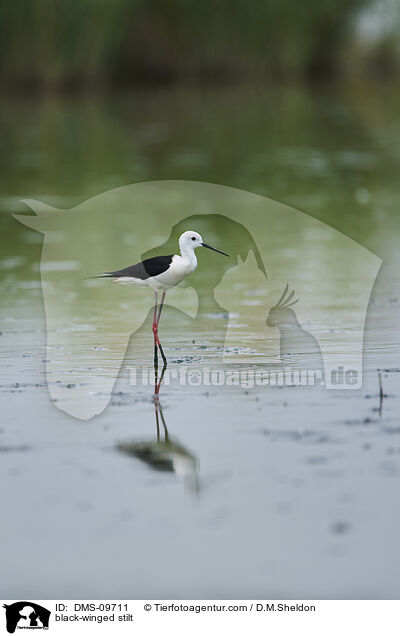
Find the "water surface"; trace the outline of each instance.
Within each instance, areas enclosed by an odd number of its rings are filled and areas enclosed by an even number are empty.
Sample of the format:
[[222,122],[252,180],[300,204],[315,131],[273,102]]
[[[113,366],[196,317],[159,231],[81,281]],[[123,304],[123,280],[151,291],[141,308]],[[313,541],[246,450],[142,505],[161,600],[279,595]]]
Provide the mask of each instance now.
[[[400,141],[398,86],[339,86],[311,91],[299,87],[148,91],[116,96],[65,99],[1,98],[0,111],[3,128],[0,179],[1,233],[1,390],[0,465],[4,511],[2,569],[7,575],[2,594],[7,597],[166,598],[398,598],[398,544],[400,518],[397,509],[400,458],[398,409],[399,335],[399,280],[398,237],[400,190],[397,177]],[[364,384],[358,391],[326,391],[319,387],[217,387],[165,385],[160,396],[166,429],[154,410],[151,387],[131,387],[128,369],[137,365],[152,368],[151,316],[145,313],[143,326],[132,337],[110,405],[100,416],[85,422],[62,413],[50,399],[44,370],[48,355],[39,266],[43,237],[18,223],[9,213],[29,213],[19,199],[36,198],[67,209],[105,190],[137,181],[179,179],[219,183],[262,194],[305,212],[343,232],[384,260],[370,302],[365,335]],[[197,369],[220,363],[227,315],[220,296],[186,291],[184,311],[166,307],[161,327],[171,368]],[[245,273],[235,292],[241,316],[230,316],[243,354],[260,346],[259,316],[269,304],[261,282],[251,286]],[[89,328],[92,311],[66,286],[74,313],[70,328],[88,367],[112,363],[112,355]],[[332,289],[322,290],[308,329],[323,339],[328,312],[336,309],[348,280],[336,279],[320,235],[311,233],[308,242],[332,277]],[[119,305],[97,305],[98,320],[116,341],[123,336],[133,303],[142,303],[142,290],[130,290],[125,298],[121,290]],[[148,225],[130,227],[128,216],[122,238],[133,262],[142,256],[139,239]],[[48,275],[66,281],[75,274],[75,259],[47,264]],[[218,261],[204,261],[196,285],[205,292],[217,282],[213,278]],[[98,255],[113,264],[121,256],[120,228]],[[274,267],[286,268],[292,254],[277,249],[273,256]],[[213,240],[224,250],[224,226],[209,228]],[[346,331],[356,308],[348,306],[337,329]],[[378,369],[383,369],[384,403],[380,414]],[[163,243],[154,220],[152,249]],[[62,230],[53,230],[53,246],[63,245]],[[294,228],[284,228],[288,245],[295,244]],[[81,231],[95,251],[90,226]],[[274,233],[260,218],[260,232]],[[31,555],[46,555],[39,565]]]

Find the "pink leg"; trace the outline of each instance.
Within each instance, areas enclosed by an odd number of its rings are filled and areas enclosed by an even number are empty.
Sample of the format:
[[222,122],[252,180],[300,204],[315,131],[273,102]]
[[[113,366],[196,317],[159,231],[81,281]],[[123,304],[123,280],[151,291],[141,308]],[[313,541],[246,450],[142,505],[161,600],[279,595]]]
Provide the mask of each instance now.
[[152,328],[154,337],[154,364],[155,380],[155,384],[157,388],[158,381],[158,364],[157,341],[157,324],[156,320],[157,316],[157,291],[155,291],[155,300],[153,320]]
[[[155,304],[155,308],[153,322],[153,330],[155,341],[159,348],[161,355],[163,359],[164,367],[168,364],[160,342],[158,334],[158,326],[163,305],[166,293],[164,290],[163,292],[161,300],[158,311]],[[157,305],[157,291],[156,293],[156,303]]]
[[158,311],[157,320],[157,329],[158,327],[158,326],[161,314],[163,307],[164,302],[166,294],[166,293],[165,289],[162,294],[161,300]]
[[154,311],[152,327],[153,332],[155,341],[156,343],[156,335],[158,331],[157,326],[158,328],[157,317],[157,301],[158,293],[159,292],[155,291],[155,298]]

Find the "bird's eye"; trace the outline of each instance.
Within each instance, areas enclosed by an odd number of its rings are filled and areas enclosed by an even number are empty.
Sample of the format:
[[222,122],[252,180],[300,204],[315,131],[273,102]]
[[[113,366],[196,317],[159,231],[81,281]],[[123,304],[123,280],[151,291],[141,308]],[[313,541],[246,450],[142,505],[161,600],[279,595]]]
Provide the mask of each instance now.
[[193,242],[194,241],[196,240],[196,237],[193,236],[192,238],[191,236]]

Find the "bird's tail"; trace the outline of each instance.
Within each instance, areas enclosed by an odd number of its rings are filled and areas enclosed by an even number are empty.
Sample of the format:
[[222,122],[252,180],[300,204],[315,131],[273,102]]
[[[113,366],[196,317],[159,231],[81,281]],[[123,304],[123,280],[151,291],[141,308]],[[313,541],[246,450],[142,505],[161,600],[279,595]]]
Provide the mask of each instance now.
[[112,272],[106,272],[94,276],[86,277],[85,276],[85,280],[93,279],[106,278],[113,277],[116,275]]

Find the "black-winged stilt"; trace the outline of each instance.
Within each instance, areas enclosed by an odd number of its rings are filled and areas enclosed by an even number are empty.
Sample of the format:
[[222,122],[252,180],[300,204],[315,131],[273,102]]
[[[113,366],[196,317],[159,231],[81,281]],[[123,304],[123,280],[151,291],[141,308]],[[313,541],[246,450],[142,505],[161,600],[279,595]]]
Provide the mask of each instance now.
[[[201,246],[212,250],[224,255],[230,256],[205,243],[199,233],[192,231],[186,231],[179,238],[180,255],[158,256],[146,259],[134,265],[118,270],[102,274],[97,278],[114,278],[114,282],[123,284],[146,285],[152,288],[155,292],[155,302],[152,328],[154,336],[155,358],[155,366],[157,362],[157,344],[164,363],[164,371],[167,363],[158,335],[158,326],[167,290],[177,285],[197,268],[197,260],[194,249]],[[162,290],[161,300],[158,306],[158,294]]]

